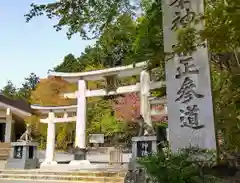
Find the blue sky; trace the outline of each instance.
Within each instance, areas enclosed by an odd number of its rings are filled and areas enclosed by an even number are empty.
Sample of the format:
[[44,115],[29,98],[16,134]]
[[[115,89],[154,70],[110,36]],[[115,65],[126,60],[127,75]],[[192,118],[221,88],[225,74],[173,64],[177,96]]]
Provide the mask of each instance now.
[[4,86],[8,80],[11,80],[18,88],[24,80],[32,71],[42,78],[47,76],[47,71],[51,69],[62,61],[65,55],[69,53],[79,56],[86,46],[94,44],[94,41],[84,41],[77,35],[70,40],[66,38],[65,32],[56,32],[52,26],[54,25],[55,21],[49,20],[45,17],[40,17],[33,19],[30,23],[26,23],[24,15],[29,11],[31,2],[40,3],[53,2],[50,0],[14,0],[16,1],[0,0],[0,20],[1,24],[0,31],[0,67],[1,71],[0,78],[0,89]]

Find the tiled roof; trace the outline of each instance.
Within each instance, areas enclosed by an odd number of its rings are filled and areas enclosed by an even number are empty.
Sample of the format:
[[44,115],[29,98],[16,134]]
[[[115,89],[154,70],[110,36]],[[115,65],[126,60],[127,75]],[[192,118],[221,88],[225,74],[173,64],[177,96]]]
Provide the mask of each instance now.
[[11,99],[1,94],[0,95],[0,102],[4,103],[5,104],[16,108],[20,110],[24,111],[28,113],[32,113],[33,112],[29,104],[22,100],[17,100]]

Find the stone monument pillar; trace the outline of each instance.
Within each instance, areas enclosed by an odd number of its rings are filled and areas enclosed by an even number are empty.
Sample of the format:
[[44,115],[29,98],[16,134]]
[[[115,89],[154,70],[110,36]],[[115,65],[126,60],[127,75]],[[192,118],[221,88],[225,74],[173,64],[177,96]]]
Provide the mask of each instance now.
[[137,137],[133,137],[132,140],[132,157],[130,160],[128,167],[128,171],[125,177],[124,183],[130,183],[128,182],[135,183],[146,183],[149,181],[144,170],[137,162],[137,158],[139,158],[150,155],[150,154],[158,152],[157,151],[157,137],[155,136],[141,136]]

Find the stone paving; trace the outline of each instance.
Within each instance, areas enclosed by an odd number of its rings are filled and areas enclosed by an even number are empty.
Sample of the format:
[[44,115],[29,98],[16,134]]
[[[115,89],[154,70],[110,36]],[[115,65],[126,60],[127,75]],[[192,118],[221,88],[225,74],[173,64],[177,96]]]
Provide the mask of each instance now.
[[[107,154],[93,153],[95,154],[89,154],[87,155],[87,159],[93,164],[91,165],[96,165],[100,167],[106,171],[119,171],[119,169],[125,170],[127,168],[127,164],[129,161],[130,156],[131,158],[131,154],[127,153],[124,153],[123,155],[123,159],[124,165],[117,166],[111,166],[107,168],[108,165],[107,164],[109,161],[109,155]],[[28,180],[2,180],[4,179],[0,180],[1,183],[37,183],[35,182],[42,183],[47,183],[45,182],[54,183],[67,183],[67,181],[53,181],[49,180],[47,181],[35,180],[36,181]],[[56,151],[55,156],[56,161],[61,162],[68,162],[74,159],[74,155],[69,153],[61,152],[57,152]],[[41,163],[44,160],[45,156],[45,151],[38,151],[38,157]],[[64,171],[60,168],[58,171],[55,167],[55,171],[59,172]],[[31,175],[30,171],[35,171],[37,170],[28,170]],[[42,171],[39,169],[38,169],[37,171]],[[66,171],[66,166],[64,170]],[[88,171],[94,171],[92,170],[94,169],[90,170]],[[103,166],[106,166],[104,169]],[[48,171],[46,170],[41,170],[44,171]],[[70,182],[74,183],[73,181]],[[81,183],[81,180],[80,182],[77,183]]]
[[[108,164],[109,162],[109,155],[107,154],[100,154],[94,153],[96,154],[91,154],[87,155],[87,159],[92,163],[90,164],[97,165],[101,166],[101,164]],[[69,153],[61,152],[56,152],[55,158],[57,162],[61,162],[65,163],[69,162],[74,159],[74,155]],[[126,164],[129,162],[129,157],[130,159],[131,155],[132,154],[126,153],[124,154],[123,155],[123,163]],[[45,151],[40,151],[39,150],[38,155],[40,162],[42,162],[44,160],[45,156]],[[0,169],[5,169],[3,168],[5,165],[5,161],[0,162]]]
[[[109,154],[100,154],[94,153],[96,154],[88,154],[87,157],[88,160],[93,163],[108,163],[109,161]],[[74,155],[69,153],[61,152],[56,152],[55,155],[55,160],[59,162],[70,161],[74,159]],[[124,163],[128,163],[131,156],[131,154],[129,153],[124,153],[123,156],[123,161]],[[41,163],[44,160],[45,156],[45,151],[39,151],[38,153],[38,157]]]

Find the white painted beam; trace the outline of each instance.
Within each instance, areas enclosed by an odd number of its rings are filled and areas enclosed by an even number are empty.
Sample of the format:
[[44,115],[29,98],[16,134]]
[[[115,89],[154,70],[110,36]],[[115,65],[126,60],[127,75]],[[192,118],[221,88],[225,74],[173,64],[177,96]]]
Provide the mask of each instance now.
[[164,87],[166,85],[164,81],[151,81],[150,85],[150,89],[153,90],[154,89],[158,89]]
[[69,99],[76,99],[77,97],[77,95],[78,91],[75,92],[70,93],[66,93],[60,95],[63,97]]
[[76,112],[77,108],[77,105],[61,106],[43,106],[35,105],[31,105],[31,108],[38,111],[43,114],[48,114],[50,112],[59,113],[72,112]]
[[[86,97],[92,97],[101,96],[112,95],[128,93],[135,92],[139,92],[140,90],[140,83],[138,83],[134,85],[122,86],[117,88],[116,91],[111,91],[107,92],[106,89],[92,90],[87,90],[86,93]],[[161,82],[162,81],[158,82],[151,82],[150,85],[150,89],[154,89],[163,87],[164,85],[165,87],[165,82]],[[72,99],[76,99],[77,97],[77,91],[72,93],[66,93],[62,95],[66,98]]]
[[92,90],[87,90],[86,95],[88,97],[104,96],[109,95],[113,95],[127,93],[136,92],[140,91],[140,83],[135,84],[137,85],[132,85],[119,87],[115,90],[117,91],[109,91],[108,93],[106,89]]
[[158,111],[160,110],[151,110],[151,116],[163,116],[167,115],[167,112],[164,110]]
[[[73,122],[77,120],[77,118],[75,115],[74,117],[60,118],[56,118],[56,117],[53,119],[52,120],[53,123],[66,123]],[[43,123],[49,123],[50,118],[49,120],[49,118],[44,118],[46,119],[40,119],[40,122]]]
[[116,75],[119,77],[124,77],[136,75],[140,75],[138,74],[147,66],[147,62],[139,62],[141,63],[136,63],[135,66],[132,64],[130,65],[117,67],[100,70],[90,71],[86,72],[70,73],[53,72],[48,75],[51,77],[60,77],[65,80],[69,82],[79,82],[77,81],[81,79],[84,80],[102,80],[106,79],[103,77],[106,76]]
[[166,104],[166,98],[164,97],[160,98],[154,97],[149,99],[150,104],[154,105],[159,104]]

